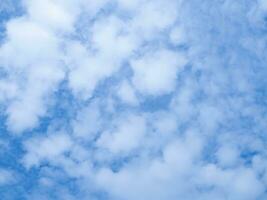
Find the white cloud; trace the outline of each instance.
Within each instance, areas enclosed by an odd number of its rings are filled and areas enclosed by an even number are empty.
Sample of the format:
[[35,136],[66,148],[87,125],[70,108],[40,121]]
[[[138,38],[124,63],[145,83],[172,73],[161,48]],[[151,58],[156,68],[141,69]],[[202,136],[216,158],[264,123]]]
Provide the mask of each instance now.
[[120,85],[118,89],[117,90],[118,97],[124,102],[129,104],[130,105],[137,105],[138,103],[138,99],[135,92],[133,88],[128,82],[129,81],[123,81]]
[[99,82],[109,77],[114,73],[120,69],[121,65],[131,54],[138,44],[136,43],[128,32],[126,24],[121,20],[115,17],[110,17],[107,19],[100,19],[92,25],[90,43],[91,50],[86,50],[82,47],[73,47],[73,45],[70,46],[69,53],[67,56],[74,60],[78,60],[73,56],[77,56],[81,59],[75,64],[76,66],[71,68],[69,76],[69,84],[74,93],[78,94],[83,97],[86,98],[90,97],[95,88]]
[[142,139],[144,136],[146,129],[146,124],[145,119],[141,116],[130,115],[125,117],[127,118],[123,119],[118,119],[118,121],[115,121],[115,125],[114,130],[110,131],[109,130],[103,133],[96,143],[99,148],[103,148],[115,154],[119,154],[119,153],[123,154],[127,154],[134,150],[136,150],[142,143]]
[[27,152],[23,159],[23,162],[27,168],[40,165],[42,161],[48,160],[54,160],[52,159],[58,160],[59,156],[68,151],[70,151],[72,144],[71,138],[65,134],[59,133],[58,134],[54,134],[47,137],[41,137],[33,138],[25,142],[25,148]]
[[60,80],[62,80],[64,75],[60,68],[57,64],[50,63],[45,64],[40,64],[29,68],[28,75],[28,80],[24,81],[24,86],[15,97],[17,98],[8,105],[7,112],[9,114],[7,123],[10,129],[15,132],[18,133],[29,128],[32,128],[38,124],[38,118],[46,114],[46,108],[49,104],[48,95],[53,92],[53,88],[57,85]]
[[176,79],[179,71],[181,71],[186,63],[186,58],[182,55],[178,53],[167,50],[161,50],[151,53],[149,53],[138,59],[132,60],[131,64],[133,71],[134,75],[133,76],[132,81],[136,89],[145,94],[152,95],[160,95],[172,92],[175,88],[176,84]]
[[60,56],[58,47],[59,41],[51,31],[46,29],[39,24],[32,21],[26,17],[21,17],[12,20],[8,22],[7,27],[7,41],[2,46],[0,50],[1,64],[6,68],[10,67],[14,70],[24,69],[31,65],[39,63],[46,62],[50,60],[58,59],[58,56]]
[[[178,139],[169,143],[163,150],[163,158],[151,158],[147,157],[141,158],[128,164],[118,172],[113,172],[105,168],[99,171],[96,178],[98,183],[109,191],[113,199],[123,198],[132,199],[164,199],[187,198],[186,193],[193,189],[193,182],[189,182],[191,174],[194,170],[195,166],[195,162],[201,154],[202,144],[201,140],[196,136],[190,133],[184,138],[180,140]],[[140,177],[137,180],[136,177]]]
[[30,18],[37,23],[48,27],[58,31],[71,31],[73,27],[75,20],[77,13],[74,12],[73,6],[71,11],[70,9],[72,8],[66,8],[67,2],[64,3],[59,1],[43,0],[44,1],[25,0],[25,5],[26,3],[28,13]]
[[173,28],[170,33],[170,40],[173,44],[177,45],[181,45],[186,44],[187,40],[186,42],[186,36],[185,31],[181,28],[183,27],[177,26]]
[[215,186],[216,190],[220,188],[218,196],[219,195],[225,194],[225,198],[234,199],[255,199],[259,198],[262,193],[263,186],[257,179],[253,171],[249,169],[245,169],[241,168],[234,170],[223,170],[213,165],[209,165],[202,168],[202,172],[200,173],[201,177],[200,181],[205,181],[206,186]]
[[174,23],[177,18],[179,5],[179,1],[168,0],[164,1],[157,0],[155,1],[145,1],[139,9],[137,9],[137,13],[132,23],[134,29],[140,37],[142,37],[149,40],[158,37],[157,33],[164,30],[165,29],[170,27]]
[[2,46],[0,50],[1,63],[7,73],[6,81],[8,81],[11,88],[10,93],[8,93],[4,90],[4,96],[10,100],[9,104],[7,108],[8,120],[8,126],[11,131],[18,133],[36,126],[39,120],[38,118],[46,113],[47,102],[45,102],[45,98],[53,92],[54,88],[64,77],[63,67],[60,65],[61,53],[59,47],[59,39],[48,29],[47,29],[25,17],[21,17],[10,21],[7,25],[7,41]]
[[217,152],[217,156],[219,164],[222,167],[232,167],[237,164],[239,157],[239,153],[237,148],[229,146],[225,145],[225,146],[220,147],[218,151]]

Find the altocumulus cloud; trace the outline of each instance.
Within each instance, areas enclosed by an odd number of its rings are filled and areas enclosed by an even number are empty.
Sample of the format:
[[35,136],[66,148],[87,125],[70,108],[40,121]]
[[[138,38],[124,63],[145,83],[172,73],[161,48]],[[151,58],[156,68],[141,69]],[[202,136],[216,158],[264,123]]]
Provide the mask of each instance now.
[[1,0],[0,5],[0,194],[2,200],[75,200],[148,200],[262,200],[267,199],[267,86],[267,0],[215,0],[30,0]]

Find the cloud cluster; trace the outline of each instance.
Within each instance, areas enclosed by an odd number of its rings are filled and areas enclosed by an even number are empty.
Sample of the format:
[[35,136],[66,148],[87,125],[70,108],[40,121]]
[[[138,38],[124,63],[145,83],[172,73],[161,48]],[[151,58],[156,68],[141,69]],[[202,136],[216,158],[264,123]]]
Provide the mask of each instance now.
[[[250,1],[168,0],[102,0],[98,1],[86,0],[20,0],[22,12],[5,21],[0,50],[0,107],[3,138],[9,144],[8,148],[0,146],[0,156],[4,161],[0,163],[0,183],[7,198],[24,199],[111,199],[141,200],[150,199],[161,200],[168,199],[203,200],[220,199],[241,200],[266,199],[267,174],[266,147],[266,82],[266,29],[267,4],[265,0]],[[7,9],[11,6],[4,1],[0,5],[0,9]],[[9,163],[10,158],[14,160],[14,164]]]

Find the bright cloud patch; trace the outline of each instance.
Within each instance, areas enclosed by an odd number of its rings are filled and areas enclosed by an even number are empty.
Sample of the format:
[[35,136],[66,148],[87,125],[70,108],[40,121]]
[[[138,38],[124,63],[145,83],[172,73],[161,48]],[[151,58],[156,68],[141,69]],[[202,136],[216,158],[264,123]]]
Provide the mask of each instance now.
[[195,200],[267,200],[267,170],[266,138],[267,123],[266,90],[267,62],[266,58],[267,4],[265,0],[245,1],[173,0],[41,0],[2,0],[0,4],[0,158],[0,199],[43,200],[59,199],[104,200]]

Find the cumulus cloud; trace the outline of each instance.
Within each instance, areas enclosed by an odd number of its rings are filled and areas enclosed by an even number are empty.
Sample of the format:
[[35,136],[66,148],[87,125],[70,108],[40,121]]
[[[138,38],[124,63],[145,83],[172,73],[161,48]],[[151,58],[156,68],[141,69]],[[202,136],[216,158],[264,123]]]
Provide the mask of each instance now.
[[145,120],[140,116],[127,116],[128,119],[123,119],[121,123],[119,119],[118,125],[115,125],[115,129],[113,133],[103,133],[97,142],[97,146],[101,148],[106,148],[113,153],[116,153],[123,154],[125,151],[126,153],[135,149],[142,143],[142,138],[145,133],[146,129],[146,127]]
[[70,138],[67,136],[63,134],[56,134],[58,135],[53,135],[46,137],[34,138],[30,140],[28,140],[25,144],[25,148],[29,153],[24,157],[23,162],[24,162],[26,166],[30,167],[35,165],[39,165],[42,160],[51,159],[55,159],[60,155],[71,148],[72,143]]
[[131,62],[131,67],[132,65],[134,75],[133,78],[133,83],[137,89],[146,94],[159,95],[168,93],[172,92],[175,88],[177,75],[178,71],[182,71],[182,67],[186,64],[186,58],[179,54],[171,51],[165,50],[160,50],[144,56]]
[[0,145],[0,195],[7,199],[111,199],[141,200],[145,199],[172,200],[178,199],[193,200],[227,199],[237,200],[266,199],[267,173],[266,148],[266,63],[266,27],[267,4],[265,0],[250,1],[168,0],[102,0],[98,1],[86,0],[46,0],[40,1],[28,0],[0,2],[0,25],[0,124],[1,140],[5,145]]

